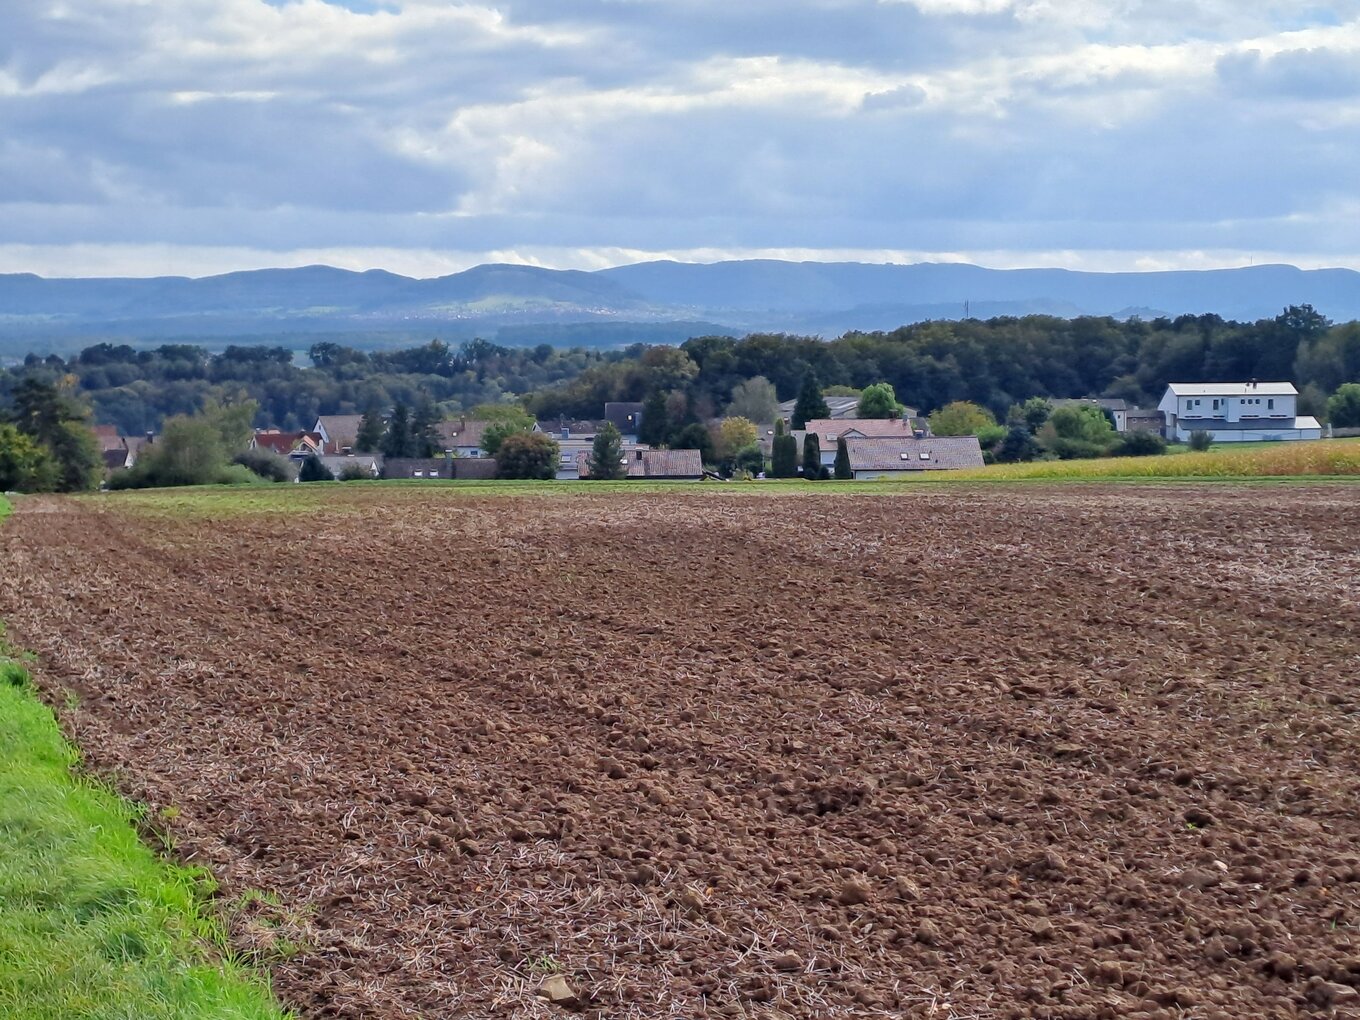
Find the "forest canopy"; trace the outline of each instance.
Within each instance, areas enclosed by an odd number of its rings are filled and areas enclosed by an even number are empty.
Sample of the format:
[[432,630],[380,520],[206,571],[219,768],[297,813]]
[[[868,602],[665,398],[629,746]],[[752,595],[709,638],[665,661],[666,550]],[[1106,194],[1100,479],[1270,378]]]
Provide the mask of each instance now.
[[24,378],[70,379],[96,422],[116,425],[125,435],[155,430],[170,416],[197,413],[210,403],[254,400],[260,405],[255,425],[294,429],[310,427],[318,414],[357,413],[430,399],[449,415],[486,403],[521,402],[537,418],[599,417],[605,401],[649,401],[676,423],[708,420],[729,406],[751,379],[768,379],[780,401],[795,398],[809,374],[824,388],[860,389],[886,382],[899,401],[925,415],[957,400],[978,404],[1002,419],[1010,406],[1032,397],[1108,396],[1154,406],[1169,381],[1289,380],[1302,391],[1300,413],[1325,414],[1326,398],[1344,383],[1360,381],[1360,323],[1333,324],[1309,306],[1287,308],[1275,318],[1245,324],[1210,315],[1146,320],[1036,316],[918,323],[887,332],[853,332],[832,340],[782,334],[695,337],[676,347],[637,344],[611,351],[583,348],[505,347],[479,339],[454,347],[437,340],[415,347],[374,353],[327,342],[312,345],[303,364],[289,348],[230,346],[218,352],[180,343],[139,350],[125,344],[96,343],[70,358],[30,356],[23,364],[0,372],[0,399],[6,398]]

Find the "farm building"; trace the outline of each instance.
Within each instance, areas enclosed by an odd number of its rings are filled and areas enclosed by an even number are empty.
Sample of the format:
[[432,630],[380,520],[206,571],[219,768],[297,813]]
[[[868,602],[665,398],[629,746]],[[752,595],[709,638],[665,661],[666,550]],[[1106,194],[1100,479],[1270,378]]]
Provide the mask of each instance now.
[[1291,441],[1322,439],[1322,427],[1314,417],[1297,415],[1297,390],[1290,382],[1250,382],[1241,383],[1170,383],[1158,407],[1165,417],[1165,438],[1186,442],[1194,432],[1210,432],[1216,442]]
[[[957,470],[983,467],[984,462],[979,442],[975,436],[929,437],[847,438],[846,445],[853,478],[867,480],[910,476],[924,471]],[[834,444],[831,449],[832,461],[837,450]]]

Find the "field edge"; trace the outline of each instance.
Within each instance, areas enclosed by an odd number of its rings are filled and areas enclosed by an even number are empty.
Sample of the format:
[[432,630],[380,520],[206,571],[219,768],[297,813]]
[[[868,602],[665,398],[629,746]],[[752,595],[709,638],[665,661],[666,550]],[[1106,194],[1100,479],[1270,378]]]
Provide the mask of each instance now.
[[[179,1020],[288,1020],[293,1015],[275,1004],[268,980],[231,954],[224,924],[209,900],[215,886],[207,873],[171,861],[144,842],[136,827],[142,812],[105,785],[80,771],[81,753],[62,733],[55,711],[41,699],[20,653],[8,644],[0,621],[0,1015],[46,1020],[89,1015],[130,1015]],[[13,511],[11,503],[0,494],[0,525]]]

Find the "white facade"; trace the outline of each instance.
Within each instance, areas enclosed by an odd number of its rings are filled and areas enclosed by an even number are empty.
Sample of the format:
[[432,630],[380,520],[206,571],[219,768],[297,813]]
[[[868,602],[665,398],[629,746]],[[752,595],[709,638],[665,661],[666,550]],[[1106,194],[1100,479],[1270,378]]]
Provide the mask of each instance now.
[[1166,438],[1186,442],[1194,431],[1212,432],[1215,442],[1305,440],[1322,438],[1322,428],[1315,418],[1297,415],[1297,390],[1290,382],[1247,383],[1171,383],[1157,408],[1164,413]]

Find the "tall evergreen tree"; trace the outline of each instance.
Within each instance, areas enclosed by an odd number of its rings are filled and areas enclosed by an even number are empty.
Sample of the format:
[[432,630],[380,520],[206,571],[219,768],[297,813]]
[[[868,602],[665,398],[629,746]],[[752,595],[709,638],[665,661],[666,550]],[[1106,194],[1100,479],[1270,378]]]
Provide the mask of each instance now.
[[638,442],[655,446],[666,444],[671,432],[667,406],[667,397],[665,392],[658,388],[651,391],[645,399],[642,412],[642,420],[639,428]]
[[853,478],[853,472],[851,468],[846,439],[842,436],[837,439],[837,451],[834,463],[834,478],[841,480],[848,480]]
[[355,440],[354,452],[363,453],[376,453],[381,449],[384,433],[384,424],[378,404],[374,402],[369,404],[362,418]]
[[398,402],[393,411],[381,447],[381,451],[385,457],[396,458],[411,457],[413,447],[408,408],[403,404]]
[[794,437],[786,433],[782,419],[775,420],[775,435],[772,442],[771,475],[776,478],[792,478],[797,476],[797,445]]
[[611,423],[606,423],[598,432],[594,440],[591,453],[589,479],[594,480],[624,480],[627,476],[627,470],[623,462],[622,438],[617,428]]
[[829,408],[821,392],[820,384],[814,372],[809,371],[803,378],[802,386],[794,408],[792,419],[792,428],[799,430],[803,429],[809,420],[828,418],[830,414]]
[[424,458],[434,457],[442,453],[441,444],[434,427],[442,420],[438,410],[428,396],[423,396],[417,407],[411,423],[411,448],[415,457]]
[[803,477],[809,480],[815,480],[819,478],[821,473],[820,442],[818,436],[814,433],[809,433],[805,435],[803,451]]

